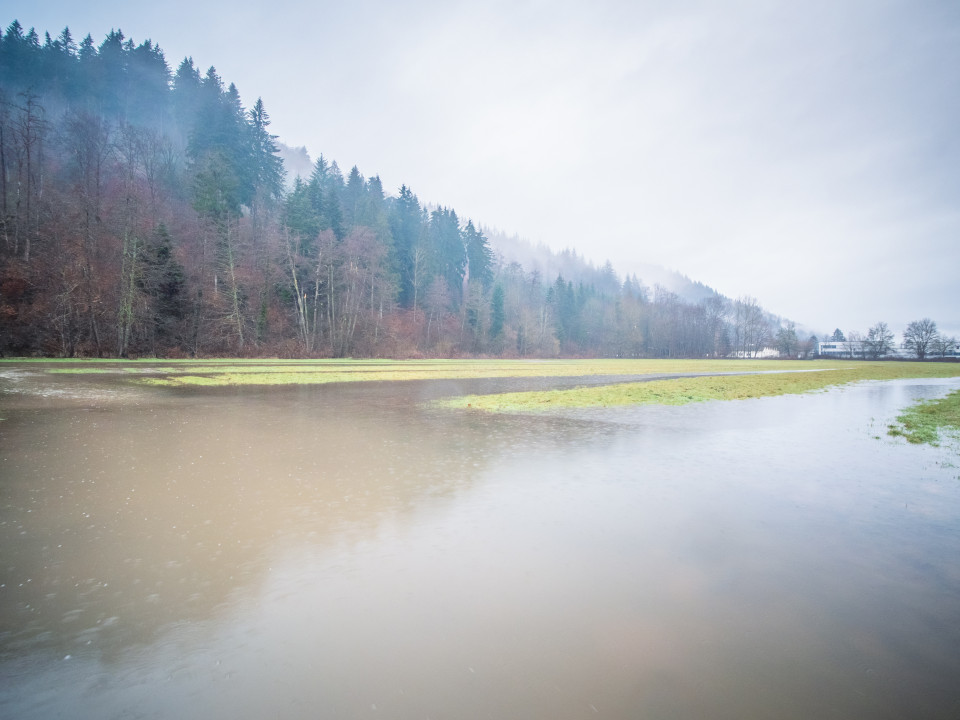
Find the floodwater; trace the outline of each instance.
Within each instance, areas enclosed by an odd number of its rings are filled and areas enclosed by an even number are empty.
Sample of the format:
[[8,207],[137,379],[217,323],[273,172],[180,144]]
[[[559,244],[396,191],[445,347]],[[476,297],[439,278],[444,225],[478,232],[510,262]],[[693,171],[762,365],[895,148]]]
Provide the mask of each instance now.
[[960,717],[960,461],[956,447],[911,446],[885,435],[886,423],[916,398],[942,396],[959,382],[926,380],[865,384],[824,393],[736,402],[574,413],[551,417],[497,417],[427,408],[424,399],[505,384],[449,381],[229,390],[134,390],[110,378],[49,376],[9,368],[0,381],[0,705],[0,718],[34,718],[552,718],[950,718]]

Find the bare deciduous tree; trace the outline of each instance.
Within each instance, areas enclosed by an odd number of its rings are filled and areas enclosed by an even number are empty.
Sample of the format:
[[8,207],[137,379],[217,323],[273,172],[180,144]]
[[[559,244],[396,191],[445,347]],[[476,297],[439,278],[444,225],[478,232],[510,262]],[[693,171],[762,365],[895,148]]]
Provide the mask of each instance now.
[[918,359],[924,359],[928,353],[932,348],[932,344],[937,336],[937,330],[936,323],[927,317],[923,319],[909,323],[904,333],[904,340],[906,347],[914,352]]
[[881,321],[868,330],[866,341],[866,345],[870,356],[874,359],[887,355],[892,348],[894,335],[889,329],[886,323]]
[[944,358],[952,354],[957,346],[957,342],[956,338],[938,334],[931,343],[931,351],[939,357]]

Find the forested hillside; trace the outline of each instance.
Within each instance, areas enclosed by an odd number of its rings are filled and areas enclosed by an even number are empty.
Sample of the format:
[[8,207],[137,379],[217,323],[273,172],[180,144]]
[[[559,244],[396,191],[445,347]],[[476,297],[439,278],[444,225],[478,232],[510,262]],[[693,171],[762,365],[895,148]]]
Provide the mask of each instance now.
[[727,301],[711,291],[695,302],[632,277],[621,280],[610,265],[577,280],[498,260],[478,223],[460,217],[452,207],[426,207],[409,187],[386,191],[377,176],[364,177],[356,166],[344,174],[337,163],[320,155],[308,177],[287,179],[263,100],[244,106],[238,88],[186,57],[172,72],[160,47],[148,40],[138,43],[113,30],[98,44],[88,35],[78,42],[66,28],[54,38],[12,22],[0,40],[0,353],[12,355],[95,356],[425,356],[484,355],[710,356],[756,351],[775,331],[755,300]]

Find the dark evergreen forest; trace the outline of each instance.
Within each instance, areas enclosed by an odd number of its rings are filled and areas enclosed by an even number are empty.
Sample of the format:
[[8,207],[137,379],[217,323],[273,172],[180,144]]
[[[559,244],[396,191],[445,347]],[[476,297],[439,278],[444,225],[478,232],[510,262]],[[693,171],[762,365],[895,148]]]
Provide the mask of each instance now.
[[[396,357],[496,355],[533,356],[702,357],[752,353],[769,343],[776,328],[754,299],[727,300],[714,294],[695,302],[629,277],[621,281],[609,264],[584,281],[546,276],[497,257],[479,226],[447,207],[427,207],[406,185],[389,195],[376,175],[366,179],[355,166],[345,176],[335,161],[319,156],[309,177],[288,182],[263,100],[245,108],[237,87],[186,58],[172,71],[160,47],[149,40],[138,43],[113,30],[97,45],[90,35],[77,42],[68,29],[43,37],[13,21],[0,41],[0,354],[109,357],[167,356]],[[796,335],[781,328],[777,338],[795,344]]]

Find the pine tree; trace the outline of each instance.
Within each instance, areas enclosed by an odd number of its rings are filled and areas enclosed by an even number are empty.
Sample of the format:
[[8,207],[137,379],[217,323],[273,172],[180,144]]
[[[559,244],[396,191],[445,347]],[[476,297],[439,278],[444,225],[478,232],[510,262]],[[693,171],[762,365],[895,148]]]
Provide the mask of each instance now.
[[343,197],[344,223],[349,228],[362,224],[361,220],[364,214],[365,193],[365,180],[359,172],[357,166],[353,166],[348,177]]
[[441,277],[445,280],[454,305],[459,306],[463,292],[463,282],[467,261],[466,254],[456,213],[451,209],[441,207],[431,213],[429,237],[430,241],[429,250],[433,274]]
[[67,26],[56,39],[44,47],[44,61],[45,73],[48,77],[48,87],[55,93],[67,98],[69,102],[74,102],[79,98],[81,89],[77,73],[79,64],[77,55],[78,49]]
[[487,238],[476,227],[470,219],[462,232],[462,241],[465,248],[467,261],[467,270],[470,282],[480,282],[484,288],[488,288],[493,278],[493,253],[489,246]]
[[[321,195],[321,215],[322,229],[331,229],[337,239],[342,240],[346,233],[343,210],[341,201],[345,188],[342,174],[337,164],[334,160],[329,166],[325,167],[320,185]],[[318,162],[323,160],[322,155]]]
[[187,57],[182,60],[173,76],[172,85],[172,96],[175,121],[183,128],[190,129],[194,121],[194,115],[199,107],[201,82],[200,74],[191,57]]
[[253,108],[249,113],[251,128],[252,160],[253,164],[253,180],[256,187],[262,189],[270,199],[277,199],[282,195],[284,175],[283,162],[279,156],[276,141],[277,136],[269,133],[266,128],[270,125],[270,120],[261,98],[258,99]]
[[124,36],[121,30],[111,30],[99,47],[94,65],[94,77],[93,92],[100,110],[107,118],[115,120],[125,120],[130,90],[127,63],[127,51],[124,46]]
[[494,288],[491,300],[491,309],[489,335],[492,342],[496,343],[502,340],[506,318],[505,308],[504,291],[502,285],[498,284]]
[[170,121],[171,105],[170,70],[162,50],[151,41],[147,40],[128,53],[127,71],[128,75],[130,96],[127,108],[127,118],[129,122],[141,126],[162,130]]
[[419,291],[423,284],[425,249],[422,242],[425,226],[422,209],[417,198],[407,186],[403,185],[400,189],[399,196],[392,202],[389,218],[389,223],[394,245],[395,257],[394,261],[395,269],[399,276],[400,287],[399,302],[404,307],[413,307]]
[[179,332],[184,316],[185,296],[184,298],[185,275],[183,266],[174,258],[172,240],[166,227],[161,223],[155,230],[149,240],[146,249],[146,267],[142,281],[142,289],[150,299],[152,312],[151,352],[156,355],[159,350],[176,347],[181,340]]
[[304,247],[309,247],[320,232],[320,216],[318,210],[311,201],[311,187],[297,176],[292,190],[285,196],[282,215],[282,222],[289,231],[299,236]]
[[247,115],[242,106],[237,88],[233,83],[224,91],[222,82],[214,67],[210,67],[199,86],[197,108],[187,150],[195,173],[208,171],[208,178],[221,177],[228,181],[221,190],[222,200],[228,204],[232,212],[238,213],[241,205],[251,206],[254,197],[256,169],[250,139],[251,129],[247,122]]
[[8,87],[13,95],[17,92],[34,86],[40,79],[36,72],[39,68],[34,64],[35,60],[30,42],[24,34],[23,28],[19,21],[15,20],[7,27],[0,44],[0,83]]

